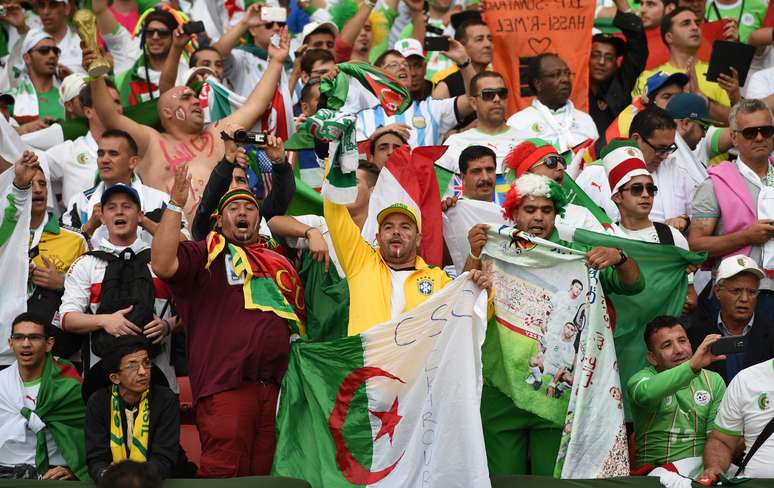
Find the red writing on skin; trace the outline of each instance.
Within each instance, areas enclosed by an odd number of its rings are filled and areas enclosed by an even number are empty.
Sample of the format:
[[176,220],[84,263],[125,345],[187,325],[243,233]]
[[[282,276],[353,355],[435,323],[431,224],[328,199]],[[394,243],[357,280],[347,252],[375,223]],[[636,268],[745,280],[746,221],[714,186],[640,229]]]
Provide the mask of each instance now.
[[[186,143],[176,143],[174,146],[174,153],[170,154],[164,139],[159,141],[161,149],[165,159],[169,165],[170,170],[174,171],[179,165],[191,162],[196,156]],[[214,150],[214,142],[210,133],[206,132],[199,137],[190,139],[190,144],[196,153],[203,154],[207,157],[211,156]]]

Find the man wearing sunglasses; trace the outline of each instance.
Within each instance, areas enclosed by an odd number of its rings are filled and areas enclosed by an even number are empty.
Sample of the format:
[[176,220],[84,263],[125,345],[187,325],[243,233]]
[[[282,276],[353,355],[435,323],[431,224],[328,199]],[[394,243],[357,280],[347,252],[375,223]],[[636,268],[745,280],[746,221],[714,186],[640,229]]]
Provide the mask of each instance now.
[[[630,239],[667,245],[675,245],[689,251],[687,239],[676,229],[664,223],[651,221],[650,216],[655,197],[659,190],[646,167],[642,152],[633,140],[616,139],[602,150],[602,161],[612,189],[612,201],[618,208],[620,219],[614,229],[617,235]],[[688,291],[682,312],[689,313],[696,305],[698,300],[693,284],[693,277],[690,273]]]
[[15,99],[12,116],[21,124],[39,119],[44,120],[48,117],[52,119],[63,119],[65,115],[65,109],[60,97],[56,75],[61,52],[52,36],[39,29],[34,29],[29,31],[22,42],[21,50],[24,67],[20,72],[15,70],[11,77],[12,90],[9,92]]
[[675,137],[676,150],[661,167],[671,175],[664,181],[672,184],[662,189],[666,192],[684,195],[686,201],[680,203],[680,208],[666,213],[678,215],[667,222],[682,232],[688,227],[689,221],[688,216],[690,201],[697,188],[707,178],[707,169],[713,161],[721,157],[732,147],[730,130],[726,128],[716,127],[709,118],[706,101],[701,97],[692,93],[679,93],[670,99],[666,107],[667,112],[672,116],[678,126]]
[[472,145],[484,145],[494,150],[496,157],[496,170],[498,175],[502,175],[504,171],[503,161],[505,157],[519,142],[519,130],[506,124],[506,115],[509,92],[504,80],[499,73],[492,71],[482,71],[474,76],[470,83],[470,100],[478,121],[476,127],[451,135],[446,139],[445,145],[449,147],[437,164],[456,173],[460,173],[459,159],[463,150]]
[[507,121],[508,125],[517,129],[520,134],[520,139],[538,138],[551,142],[561,153],[589,139],[596,140],[599,135],[593,119],[586,113],[576,109],[570,99],[573,75],[564,60],[554,53],[544,53],[535,57],[529,65],[528,72],[529,85],[536,96],[531,105],[512,115]]
[[[774,231],[774,169],[768,159],[774,147],[774,122],[771,111],[763,101],[756,99],[744,99],[732,108],[730,115],[731,138],[739,156],[736,161],[723,163],[709,169],[709,178],[699,186],[693,199],[692,222],[689,230],[688,239],[692,250],[707,251],[711,259],[738,254],[748,255],[765,271],[774,269],[773,245]],[[774,312],[774,280],[766,276],[761,281],[756,313],[771,316]]]

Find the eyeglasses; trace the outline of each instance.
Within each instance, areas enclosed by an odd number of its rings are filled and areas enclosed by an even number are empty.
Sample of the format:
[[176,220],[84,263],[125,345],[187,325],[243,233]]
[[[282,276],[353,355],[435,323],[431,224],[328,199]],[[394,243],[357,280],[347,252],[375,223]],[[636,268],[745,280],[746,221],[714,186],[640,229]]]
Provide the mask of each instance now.
[[500,88],[486,88],[481,90],[480,94],[475,97],[479,97],[483,100],[488,102],[494,100],[496,95],[501,100],[507,100],[508,96],[508,90],[505,86]]
[[646,144],[652,148],[657,155],[662,156],[667,156],[671,154],[677,150],[677,145],[674,143],[669,146],[663,147],[665,146],[656,147],[649,141],[644,137],[641,139],[646,142]]
[[566,166],[566,161],[561,156],[557,155],[549,155],[543,159],[539,162],[532,166],[533,168],[540,165],[544,165],[550,169],[555,169],[560,164],[564,169]]
[[616,56],[612,54],[607,53],[603,53],[596,51],[592,51],[590,56],[592,60],[597,60],[602,59],[604,62],[608,63],[612,63],[616,61]]
[[767,126],[750,127],[740,130],[736,130],[737,133],[741,133],[744,138],[748,140],[752,140],[756,139],[759,133],[764,139],[774,137],[774,126],[769,125]]
[[264,28],[268,29],[272,29],[276,26],[280,28],[282,28],[286,26],[286,22],[275,21],[271,21],[269,22],[265,22],[261,24]]
[[140,366],[147,371],[151,369],[153,364],[149,358],[140,362],[132,361],[128,363],[121,369],[133,372],[139,370]]
[[145,32],[146,37],[150,38],[156,35],[160,38],[166,38],[171,36],[172,35],[172,31],[171,30],[163,29],[146,29]]
[[388,64],[384,64],[383,69],[393,71],[395,71],[400,68],[409,69],[409,65],[406,61],[402,61],[400,62],[393,62]]
[[26,340],[29,340],[31,342],[40,342],[46,339],[46,336],[42,334],[24,334],[16,333],[11,335],[11,341],[18,343],[22,343]]
[[745,291],[749,297],[758,297],[760,290],[756,289],[748,288],[726,288],[722,286],[720,288],[724,289],[731,295],[735,297],[739,297]]
[[42,55],[47,55],[51,52],[52,52],[57,56],[59,56],[61,52],[60,48],[56,46],[41,46],[30,50],[36,52]]
[[646,189],[649,195],[654,196],[658,193],[658,188],[655,184],[651,183],[646,184],[640,183],[633,183],[627,188],[620,188],[619,192],[620,191],[630,191],[633,196],[638,197],[642,195]]

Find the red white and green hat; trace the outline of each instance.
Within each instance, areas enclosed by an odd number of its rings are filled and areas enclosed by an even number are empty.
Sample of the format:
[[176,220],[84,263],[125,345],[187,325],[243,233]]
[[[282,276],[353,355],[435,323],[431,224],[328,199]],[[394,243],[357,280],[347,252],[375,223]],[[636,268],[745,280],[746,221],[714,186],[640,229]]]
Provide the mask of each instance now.
[[645,163],[643,154],[634,140],[620,139],[614,139],[606,146],[602,150],[600,155],[608,177],[611,193],[614,194],[618,192],[620,188],[636,176],[650,176]]
[[558,155],[557,149],[549,142],[539,138],[530,138],[525,140],[516,146],[508,153],[504,159],[504,164],[508,169],[506,175],[511,182],[530,170],[529,169],[548,155]]

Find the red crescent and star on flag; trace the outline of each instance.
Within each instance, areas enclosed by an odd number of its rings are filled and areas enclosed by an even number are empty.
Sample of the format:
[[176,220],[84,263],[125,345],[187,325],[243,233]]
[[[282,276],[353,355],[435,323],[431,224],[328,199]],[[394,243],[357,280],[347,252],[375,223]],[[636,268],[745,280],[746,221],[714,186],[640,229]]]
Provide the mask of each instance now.
[[[400,378],[378,367],[363,367],[354,370],[348,374],[342,382],[337,395],[335,404],[329,419],[329,428],[336,447],[336,456],[337,466],[348,482],[357,485],[365,485],[375,483],[383,479],[393,471],[402,458],[403,452],[393,464],[379,471],[371,471],[365,468],[352,454],[346,444],[343,433],[343,428],[352,399],[362,384],[371,378],[384,377],[404,383]],[[375,437],[374,442],[384,435],[388,435],[391,445],[395,429],[403,417],[398,414],[399,402],[397,396],[388,411],[380,412],[369,410],[371,414],[380,419],[381,427]]]

